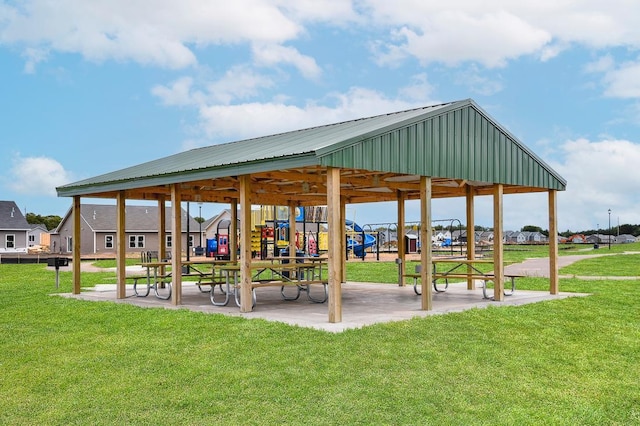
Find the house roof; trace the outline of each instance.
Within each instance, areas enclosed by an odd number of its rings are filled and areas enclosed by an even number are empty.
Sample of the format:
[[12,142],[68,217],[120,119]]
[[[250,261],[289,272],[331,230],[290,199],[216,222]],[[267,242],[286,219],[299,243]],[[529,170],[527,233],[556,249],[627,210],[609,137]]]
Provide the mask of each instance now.
[[169,194],[168,184],[180,184],[184,200],[225,202],[237,197],[238,185],[237,176],[251,174],[256,181],[252,203],[285,205],[294,193],[300,205],[320,205],[326,197],[325,179],[322,174],[328,166],[342,169],[343,186],[349,203],[395,200],[399,191],[406,191],[407,199],[419,198],[419,176],[433,177],[433,198],[464,195],[464,184],[475,186],[477,194],[491,193],[492,184],[503,183],[505,193],[545,191],[549,189],[564,190],[567,182],[523,144],[469,99],[246,140],[194,149],[62,186],[57,188],[59,196],[81,196],[86,195],[115,198],[116,191],[126,190],[128,199],[152,199]]
[[[113,205],[95,204],[81,204],[81,219],[82,223],[90,228],[92,232],[116,232],[117,226],[117,206]],[[158,206],[143,206],[127,205],[125,210],[126,232],[140,232],[142,233],[158,231]],[[189,231],[198,233],[199,225],[197,221],[190,217]],[[69,218],[72,211],[70,209],[65,216],[56,230],[57,233],[62,228]],[[185,209],[181,209],[183,218],[182,223],[182,231],[186,233],[186,219],[187,215]],[[171,217],[171,207],[165,207],[166,217]],[[165,232],[171,232],[171,223],[167,221]]]
[[26,231],[31,229],[31,227],[26,220],[26,219],[14,201],[0,201],[0,229],[5,230]]

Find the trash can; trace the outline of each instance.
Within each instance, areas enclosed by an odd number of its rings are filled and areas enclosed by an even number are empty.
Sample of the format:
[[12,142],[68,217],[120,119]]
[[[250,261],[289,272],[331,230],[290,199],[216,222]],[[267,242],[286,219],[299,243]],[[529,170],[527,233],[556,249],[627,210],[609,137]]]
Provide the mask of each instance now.
[[[296,250],[296,263],[304,263],[305,252],[298,250]],[[289,257],[289,252],[288,248],[280,250],[280,257]],[[288,278],[291,276],[289,271],[282,271],[282,276]],[[281,264],[289,264],[290,259],[282,259]],[[302,272],[293,279],[299,279],[299,280],[303,279]]]

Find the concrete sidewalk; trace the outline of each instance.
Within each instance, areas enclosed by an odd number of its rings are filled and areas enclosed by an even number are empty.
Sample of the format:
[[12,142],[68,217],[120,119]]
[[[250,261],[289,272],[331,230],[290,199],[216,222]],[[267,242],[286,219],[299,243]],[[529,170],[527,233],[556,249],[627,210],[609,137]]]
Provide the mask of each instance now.
[[[248,319],[261,319],[332,332],[338,332],[386,322],[407,320],[416,317],[423,317],[492,306],[514,306],[550,300],[556,300],[574,296],[585,296],[585,294],[567,293],[552,295],[547,292],[516,290],[514,295],[505,297],[504,302],[496,302],[483,298],[482,289],[466,290],[466,283],[451,284],[445,293],[433,293],[433,310],[427,311],[421,310],[421,299],[414,291],[413,286],[400,287],[394,284],[356,283],[349,282],[343,285],[342,307],[343,319],[341,323],[328,323],[328,303],[319,304],[310,302],[304,292],[297,301],[286,301],[282,299],[279,288],[257,288],[257,303],[252,313],[241,313],[232,299],[227,306],[219,307],[211,304],[208,293],[201,293],[196,285],[183,282],[182,305],[174,306],[167,300],[160,300],[153,295],[153,290],[148,297],[135,297],[132,286],[127,286],[127,297],[123,299],[116,299],[116,285],[100,285],[91,289],[84,289],[80,295],[62,294],[61,296],[83,300],[125,303],[147,308],[186,309],[198,312],[236,316]],[[319,286],[314,286],[313,292],[321,292]]]

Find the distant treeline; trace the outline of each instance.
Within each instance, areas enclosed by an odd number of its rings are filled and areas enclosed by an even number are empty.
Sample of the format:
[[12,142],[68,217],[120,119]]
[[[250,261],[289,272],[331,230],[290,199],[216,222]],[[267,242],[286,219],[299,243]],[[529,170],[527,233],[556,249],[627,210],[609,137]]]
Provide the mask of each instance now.
[[54,229],[58,226],[62,219],[60,216],[55,215],[43,216],[32,213],[26,213],[26,219],[29,224],[40,224],[44,225],[47,229],[49,231]]

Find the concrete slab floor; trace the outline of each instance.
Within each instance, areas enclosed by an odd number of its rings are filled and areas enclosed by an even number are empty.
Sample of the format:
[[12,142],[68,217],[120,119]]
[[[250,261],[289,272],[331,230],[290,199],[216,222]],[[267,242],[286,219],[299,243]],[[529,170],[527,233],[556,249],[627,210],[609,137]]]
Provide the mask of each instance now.
[[[391,284],[349,282],[342,285],[342,323],[330,323],[328,317],[328,303],[312,303],[303,291],[299,299],[294,301],[284,301],[278,287],[257,288],[257,302],[253,312],[241,313],[232,298],[227,306],[215,306],[210,302],[209,293],[202,293],[195,284],[184,282],[182,294],[182,305],[174,307],[169,300],[158,299],[152,292],[146,297],[136,297],[132,286],[127,286],[126,299],[116,299],[116,285],[99,285],[94,288],[85,288],[80,295],[60,294],[60,296],[92,301],[107,301],[151,308],[184,309],[206,313],[217,313],[250,319],[256,318],[332,332],[341,332],[348,329],[354,329],[373,324],[406,320],[416,317],[423,317],[492,306],[507,306],[520,305],[575,296],[584,296],[588,294],[568,293],[552,295],[547,292],[518,290],[511,296],[506,296],[504,302],[496,302],[483,298],[482,289],[466,290],[466,283],[452,283],[446,292],[433,294],[433,310],[427,311],[421,310],[421,300],[411,285],[401,287]],[[320,286],[312,286],[312,295],[320,298],[322,291]],[[295,292],[294,288],[287,288],[287,293]]]

